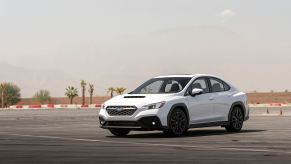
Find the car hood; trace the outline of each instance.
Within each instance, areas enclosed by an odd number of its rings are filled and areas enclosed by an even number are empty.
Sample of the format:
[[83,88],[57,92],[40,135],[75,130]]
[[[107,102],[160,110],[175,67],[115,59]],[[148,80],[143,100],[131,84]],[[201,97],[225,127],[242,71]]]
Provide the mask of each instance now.
[[131,106],[141,107],[145,105],[156,103],[163,101],[165,101],[171,97],[175,95],[173,94],[126,94],[118,96],[117,96],[105,102],[106,107],[107,106],[112,105],[116,105],[120,106],[125,105]]

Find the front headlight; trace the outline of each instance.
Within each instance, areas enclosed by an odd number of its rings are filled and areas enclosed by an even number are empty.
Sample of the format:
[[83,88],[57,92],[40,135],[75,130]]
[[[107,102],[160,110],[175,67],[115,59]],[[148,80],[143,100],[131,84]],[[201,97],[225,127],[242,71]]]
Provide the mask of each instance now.
[[101,107],[101,109],[105,109],[105,104],[102,104]]
[[165,104],[167,102],[163,101],[161,102],[156,103],[152,104],[146,105],[142,108],[148,109],[146,110],[157,109],[162,108]]

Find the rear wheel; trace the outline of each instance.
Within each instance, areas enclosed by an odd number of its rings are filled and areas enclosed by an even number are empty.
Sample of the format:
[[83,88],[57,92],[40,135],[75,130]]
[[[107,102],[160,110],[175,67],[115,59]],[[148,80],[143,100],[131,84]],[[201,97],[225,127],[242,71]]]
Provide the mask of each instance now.
[[168,136],[180,136],[186,133],[188,129],[188,120],[186,115],[184,111],[180,109],[174,109],[171,113],[169,119],[169,123],[168,123],[169,128],[164,130],[164,134]]
[[109,129],[109,130],[113,135],[118,136],[125,136],[131,131],[128,129]]
[[236,108],[235,106],[231,112],[230,118],[229,121],[229,125],[228,125],[225,127],[228,132],[237,132],[241,131],[243,125],[244,117],[242,109],[240,107],[236,106]]

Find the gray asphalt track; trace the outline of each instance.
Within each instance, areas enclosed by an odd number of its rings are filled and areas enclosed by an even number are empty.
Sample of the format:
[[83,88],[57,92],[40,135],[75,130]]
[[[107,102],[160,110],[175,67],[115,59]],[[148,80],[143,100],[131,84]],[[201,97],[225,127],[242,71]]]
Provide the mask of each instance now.
[[244,163],[291,163],[291,117],[277,116],[255,116],[246,122],[242,132],[238,133],[227,133],[224,129],[219,127],[190,130],[189,134],[183,137],[177,138],[167,138],[162,133],[157,131],[151,132],[132,132],[128,137],[122,138],[115,137],[105,130],[98,128],[98,110],[82,110],[54,109],[52,110],[0,110],[0,163],[25,163],[29,164],[34,163],[237,163],[235,164]]

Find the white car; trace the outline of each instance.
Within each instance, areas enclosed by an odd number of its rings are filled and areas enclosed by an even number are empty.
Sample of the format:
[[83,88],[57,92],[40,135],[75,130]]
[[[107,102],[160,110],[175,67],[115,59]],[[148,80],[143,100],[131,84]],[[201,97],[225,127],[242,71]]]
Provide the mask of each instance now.
[[228,132],[239,132],[243,126],[243,122],[249,119],[249,111],[247,103],[247,98],[246,94],[240,91],[229,83],[222,80],[218,77],[210,75],[200,74],[192,75],[172,75],[155,77],[149,80],[133,91],[127,94],[117,96],[105,102],[100,109],[99,120],[101,128],[107,129],[113,134],[117,136],[125,136],[132,130],[162,130],[166,135],[173,136],[180,136],[186,133],[189,128],[217,126],[225,127]]

